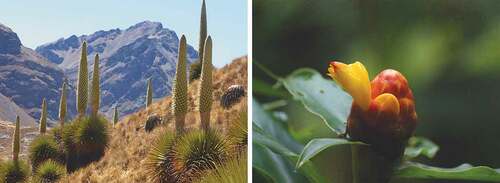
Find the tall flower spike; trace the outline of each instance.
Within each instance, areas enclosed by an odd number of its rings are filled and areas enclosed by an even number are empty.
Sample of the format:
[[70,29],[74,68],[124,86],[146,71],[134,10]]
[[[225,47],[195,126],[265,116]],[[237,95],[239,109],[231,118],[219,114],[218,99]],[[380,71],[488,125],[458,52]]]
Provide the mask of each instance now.
[[118,118],[118,110],[116,106],[115,106],[114,110],[113,121],[113,126],[117,124],[118,120],[119,116]]
[[44,134],[46,132],[47,118],[47,107],[46,100],[47,99],[43,98],[42,105],[42,110],[39,122],[39,130],[40,134]]
[[62,86],[61,93],[59,109],[59,113],[60,125],[63,126],[64,126],[66,114],[67,110],[66,112],[67,106],[66,97],[67,93],[66,95],[67,80],[65,79]]
[[84,41],[82,45],[81,60],[80,59],[79,72],[78,78],[77,93],[77,109],[79,116],[81,116],[85,115],[88,102],[88,80],[87,49],[87,43]]
[[212,40],[209,35],[205,43],[204,54],[204,60],[202,64],[201,82],[198,93],[199,101],[199,107],[201,123],[201,128],[208,131],[210,124],[210,114],[212,103]]
[[173,94],[172,111],[175,117],[175,127],[178,134],[183,133],[184,130],[185,116],[187,112],[187,80],[186,57],[186,39],[184,35],[182,35],[179,43],[178,60],[176,68],[176,74],[174,80]]
[[207,22],[206,7],[205,0],[203,0],[202,3],[200,19],[200,24],[199,41],[199,45],[198,50],[199,58],[200,62],[203,62],[203,56],[206,38],[207,36]]
[[348,65],[343,63],[334,61],[330,63],[328,70],[328,75],[331,77],[347,91],[353,98],[355,104],[359,105],[362,109],[367,110],[369,106],[371,98],[371,86],[367,71],[364,66],[360,62],[356,62]]
[[13,153],[13,161],[16,162],[18,161],[20,149],[20,120],[19,116],[16,117],[16,121],[15,130],[13,136],[13,143],[12,147]]
[[96,117],[97,116],[100,104],[100,86],[99,63],[99,56],[97,53],[95,56],[93,71],[92,83],[91,98],[91,113],[93,117]]
[[146,102],[146,107],[149,107],[151,105],[152,101],[152,94],[153,90],[152,85],[152,78],[149,78],[147,84]]

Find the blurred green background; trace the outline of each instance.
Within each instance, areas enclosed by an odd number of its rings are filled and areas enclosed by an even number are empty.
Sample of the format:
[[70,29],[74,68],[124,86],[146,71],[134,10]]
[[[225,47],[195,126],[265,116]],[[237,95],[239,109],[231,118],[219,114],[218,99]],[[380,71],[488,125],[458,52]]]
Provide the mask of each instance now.
[[[415,95],[419,122],[416,134],[430,138],[441,147],[435,159],[425,163],[445,167],[454,167],[466,162],[475,165],[485,165],[500,168],[500,1],[488,0],[440,0],[399,1],[325,0],[253,0],[253,60],[263,65],[277,75],[284,76],[301,67],[312,67],[325,74],[330,60],[340,60],[346,62],[361,61],[366,65],[372,79],[382,69],[391,68],[401,71],[408,79]],[[268,106],[278,105],[288,116],[277,114],[290,123],[300,138],[300,134],[315,134],[315,136],[325,136],[329,134],[327,130],[320,132],[308,132],[302,125],[309,124],[323,125],[320,119],[302,110],[302,106],[287,100],[272,103]],[[254,95],[259,102],[266,103],[275,101],[280,97],[270,97],[264,85],[268,84],[272,85],[275,81],[253,64]],[[280,96],[279,89],[275,94]]]

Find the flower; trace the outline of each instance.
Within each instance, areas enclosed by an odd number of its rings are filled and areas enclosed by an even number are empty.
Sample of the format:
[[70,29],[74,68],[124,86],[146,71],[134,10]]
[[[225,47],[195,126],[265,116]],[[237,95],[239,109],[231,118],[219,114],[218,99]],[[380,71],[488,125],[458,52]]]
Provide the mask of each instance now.
[[327,74],[331,77],[347,92],[353,97],[353,103],[348,120],[347,129],[347,134],[354,140],[358,140],[372,145],[387,155],[394,157],[401,156],[404,145],[414,132],[417,122],[417,117],[413,95],[407,80],[399,71],[388,69],[381,72],[370,82],[367,71],[362,63],[358,62],[351,64],[346,64],[334,61],[330,63]]

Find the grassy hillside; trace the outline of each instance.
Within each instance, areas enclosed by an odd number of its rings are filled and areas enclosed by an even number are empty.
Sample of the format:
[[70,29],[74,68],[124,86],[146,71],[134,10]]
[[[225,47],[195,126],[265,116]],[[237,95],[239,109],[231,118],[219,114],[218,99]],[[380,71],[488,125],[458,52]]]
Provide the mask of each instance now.
[[[69,175],[60,182],[143,182],[147,180],[146,173],[145,159],[151,147],[158,135],[166,130],[170,130],[173,128],[174,118],[170,111],[170,107],[172,102],[170,97],[166,97],[161,99],[156,99],[148,109],[142,109],[135,113],[122,118],[110,131],[110,143],[105,155],[100,161],[96,162]],[[247,90],[247,57],[241,57],[222,68],[215,71],[213,75],[214,98],[214,104],[212,109],[211,126],[224,132],[226,131],[228,125],[235,120],[242,111],[246,111],[247,105],[247,98],[245,97],[238,103],[229,109],[223,109],[219,103],[219,99],[223,95],[223,91],[232,85],[236,84],[243,85]],[[186,129],[199,128],[199,113],[195,110],[196,92],[199,86],[199,81],[195,81],[189,84],[189,112],[186,118]],[[162,117],[164,123],[149,133],[145,132],[144,127],[147,116],[155,114]]]

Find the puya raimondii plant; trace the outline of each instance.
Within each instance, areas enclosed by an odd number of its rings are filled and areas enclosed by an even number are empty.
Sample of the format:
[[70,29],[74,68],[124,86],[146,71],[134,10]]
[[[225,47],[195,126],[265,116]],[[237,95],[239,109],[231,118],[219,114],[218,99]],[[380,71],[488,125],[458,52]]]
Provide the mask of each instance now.
[[97,117],[100,104],[100,85],[99,66],[99,55],[97,54],[95,55],[93,71],[92,83],[91,88],[92,86],[91,95],[91,115],[93,118]]
[[47,105],[46,100],[47,99],[43,98],[42,103],[42,110],[39,122],[39,130],[40,134],[45,134],[46,130],[47,122]]
[[0,182],[4,182],[8,183],[13,182],[24,182],[28,180],[30,170],[26,162],[19,159],[20,147],[21,149],[20,140],[20,135],[21,131],[20,126],[20,119],[18,115],[16,118],[15,129],[13,134],[12,147],[12,160],[2,163],[0,169]]
[[195,80],[199,78],[201,73],[201,69],[203,60],[203,56],[206,38],[207,38],[207,22],[206,7],[205,0],[203,0],[202,3],[200,18],[200,23],[199,40],[198,51],[199,57],[197,61],[190,66],[190,81]]
[[[310,69],[300,69],[283,78],[275,77],[294,98],[304,105],[304,110],[318,116],[324,121],[324,125],[308,124],[308,130],[316,131],[326,125],[334,137],[321,137],[309,135],[304,142],[299,140],[297,134],[292,135],[286,124],[278,121],[286,119],[272,117],[271,108],[266,109],[257,101],[253,101],[254,119],[253,124],[254,160],[253,164],[255,177],[260,177],[261,182],[281,182],[287,180],[294,182],[351,182],[355,183],[366,182],[382,183],[387,182],[407,182],[415,179],[440,180],[484,181],[500,182],[500,171],[495,169],[483,166],[475,167],[467,164],[454,168],[444,168],[434,167],[415,162],[417,157],[433,158],[439,148],[436,144],[426,138],[414,136],[418,118],[415,106],[414,97],[408,81],[402,73],[391,69],[383,70],[370,82],[368,72],[360,61],[349,65],[337,61],[329,63],[328,74],[334,81],[327,80],[317,71]],[[273,170],[271,164],[288,164],[282,170],[289,173],[271,174]],[[274,158],[270,161],[258,161],[273,157],[270,152],[280,155],[281,159]],[[266,175],[276,175],[271,177]]]
[[59,118],[61,127],[64,126],[65,120],[66,120],[67,104],[66,100],[67,96],[67,80],[65,79],[62,86],[61,91],[60,101],[59,108]]
[[77,93],[77,106],[78,116],[83,116],[85,115],[88,102],[88,74],[87,53],[87,43],[83,41],[82,47],[81,58],[79,68],[78,78]]
[[184,35],[182,35],[179,44],[178,59],[174,81],[174,85],[172,93],[173,93],[172,112],[175,117],[175,127],[177,133],[182,133],[184,130],[185,117],[187,112],[187,94],[186,57],[186,39]]
[[146,108],[148,107],[152,104],[153,94],[152,78],[149,78],[147,82],[147,86],[146,99]]
[[212,40],[210,36],[208,36],[205,42],[205,46],[203,56],[202,68],[201,79],[200,77],[201,82],[198,93],[198,108],[200,113],[201,125],[201,129],[208,130],[210,127],[210,115],[212,104],[212,90],[213,92],[212,85]]

